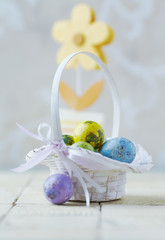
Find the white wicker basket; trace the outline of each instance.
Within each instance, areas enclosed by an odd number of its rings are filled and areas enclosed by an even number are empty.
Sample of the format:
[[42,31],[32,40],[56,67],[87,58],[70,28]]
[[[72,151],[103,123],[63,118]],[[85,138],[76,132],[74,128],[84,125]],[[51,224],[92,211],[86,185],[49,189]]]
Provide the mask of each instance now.
[[[104,192],[99,192],[86,181],[86,185],[88,189],[89,193],[90,201],[93,202],[97,202],[108,201],[112,200],[119,199],[125,194],[126,172],[124,171],[119,170],[115,169],[109,171],[107,170],[91,170],[87,168],[85,168],[79,165],[80,168],[90,177],[102,187],[103,191]],[[61,160],[60,160],[56,154],[51,154],[50,156],[45,159],[42,163],[44,165],[50,168],[50,175],[58,173],[61,173],[68,174],[66,169],[64,165]],[[72,175],[72,180],[74,187],[74,194],[71,199],[71,200],[80,201],[85,201],[86,199],[85,198],[84,191],[81,184],[78,180],[76,176]],[[45,149],[42,147],[39,149],[35,149],[29,152],[26,156],[26,161],[28,161],[34,157],[36,153],[42,149]]]
[[[111,90],[114,109],[112,133],[111,138],[118,136],[120,120],[120,107],[118,93],[115,84],[109,71],[103,62],[96,56],[90,53],[84,52],[81,52],[72,54],[65,58],[58,68],[55,75],[52,88],[51,101],[52,126],[51,128],[46,124],[40,124],[38,131],[38,135],[33,134],[22,127],[19,127],[32,137],[42,141],[47,144],[40,148],[33,150],[27,154],[26,159],[27,163],[13,170],[17,172],[22,172],[31,168],[40,163],[41,163],[49,167],[50,171],[50,175],[56,173],[63,173],[68,174],[71,176],[74,186],[74,193],[72,200],[86,201],[88,206],[90,201],[96,201],[98,202],[119,199],[125,194],[126,171],[141,172],[149,170],[152,166],[152,159],[144,149],[139,144],[135,144],[136,148],[136,156],[133,162],[129,164],[121,162],[102,156],[101,154],[83,149],[65,145],[62,139],[62,134],[59,113],[59,85],[62,73],[66,65],[71,59],[73,57],[78,54],[83,54],[87,55],[97,62],[103,72],[105,78]],[[48,133],[46,137],[41,134],[41,130],[45,127],[49,127]],[[50,131],[52,135],[50,141]]]
[[[108,201],[112,200],[119,199],[125,195],[125,193],[126,173],[122,171],[96,171],[92,171],[88,169],[82,168],[84,171],[86,173],[104,189],[104,192],[98,192],[94,187],[90,187],[87,182],[87,186],[89,190],[90,201],[93,202],[97,202]],[[75,190],[74,194],[71,200],[74,200],[85,201],[84,191],[83,190],[81,185],[79,181],[76,180],[78,179],[74,177],[72,178]]]

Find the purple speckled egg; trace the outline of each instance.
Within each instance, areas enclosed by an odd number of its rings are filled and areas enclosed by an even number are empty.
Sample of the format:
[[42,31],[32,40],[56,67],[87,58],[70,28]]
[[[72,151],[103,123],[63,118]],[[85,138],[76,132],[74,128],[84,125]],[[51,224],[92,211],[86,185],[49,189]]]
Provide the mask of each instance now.
[[56,204],[62,204],[69,200],[72,196],[74,191],[74,189],[72,181],[70,177],[64,174],[54,174],[50,176],[49,176],[44,183],[43,188],[44,193],[46,197],[51,203]]

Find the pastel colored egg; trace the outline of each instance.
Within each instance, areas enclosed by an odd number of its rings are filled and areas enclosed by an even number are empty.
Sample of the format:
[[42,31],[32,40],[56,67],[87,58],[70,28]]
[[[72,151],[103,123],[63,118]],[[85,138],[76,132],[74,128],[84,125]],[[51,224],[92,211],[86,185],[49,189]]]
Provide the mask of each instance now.
[[72,146],[77,147],[83,148],[91,151],[95,151],[94,150],[93,146],[89,143],[81,141],[79,142],[77,142],[72,145]]
[[136,148],[134,144],[134,143],[129,140],[125,138],[116,137],[118,138],[113,138],[106,141],[100,149],[99,153],[103,154],[102,155],[122,162],[131,163],[134,159],[136,155]]
[[65,144],[69,146],[73,144],[74,142],[74,140],[72,136],[70,135],[62,135],[63,140]]
[[75,142],[79,142],[81,141],[90,143],[94,148],[99,148],[102,144],[104,140],[104,132],[101,126],[97,123],[93,121],[86,121],[77,125],[74,131],[73,137],[74,135],[74,140]]
[[49,176],[44,183],[43,188],[43,189],[45,196],[51,203],[56,204],[62,204],[69,200],[72,196],[74,191],[74,189],[72,181],[70,177],[64,174],[54,174],[50,176]]

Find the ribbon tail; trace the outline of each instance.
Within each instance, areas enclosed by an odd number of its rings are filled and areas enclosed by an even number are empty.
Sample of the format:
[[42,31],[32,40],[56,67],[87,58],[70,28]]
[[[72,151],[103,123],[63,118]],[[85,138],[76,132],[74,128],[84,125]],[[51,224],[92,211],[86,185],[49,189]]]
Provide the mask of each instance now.
[[96,188],[97,191],[101,193],[104,192],[104,189],[98,184],[90,177],[83,171],[75,164],[74,164],[76,169],[79,171],[83,178],[85,178],[90,184],[92,186],[95,188]]
[[87,180],[90,184],[92,186],[96,188],[98,192],[102,192],[105,190],[90,177],[85,173],[73,162],[68,157],[64,156],[63,156],[62,160],[64,161],[62,162],[66,162],[69,166],[70,164],[70,169],[72,169],[72,170],[77,178],[78,178],[80,183],[81,183],[82,188],[83,188],[86,200],[86,205],[89,206],[90,206],[90,199],[89,194],[85,181],[84,182],[83,178]]
[[86,206],[89,207],[90,205],[90,199],[88,190],[85,182],[84,181],[82,176],[81,175],[79,167],[76,166],[75,163],[70,160],[66,155],[62,154],[61,155],[61,159],[63,162],[63,163],[65,166],[70,176],[72,171],[73,172],[74,172],[75,175],[78,179],[83,189],[85,195],[86,201]]
[[40,141],[43,141],[43,139],[39,136],[38,135],[31,132],[25,128],[21,125],[17,123],[16,124],[20,130],[21,130],[26,133],[29,137],[36,139]]
[[66,157],[65,153],[62,152],[58,154],[58,155],[63,162],[64,165],[70,177],[72,176],[72,167],[70,166],[70,162],[68,162],[68,158]]
[[[81,174],[91,185],[97,189],[97,191],[101,193],[104,192],[104,189],[98,184],[90,177],[82,170],[80,169],[82,168],[78,167],[76,163],[78,162],[75,163],[75,156],[76,155],[72,154],[73,155],[69,154],[66,161],[67,161],[71,162],[72,166],[74,163],[75,168],[78,169]],[[85,160],[88,158],[86,157],[87,158],[82,158]],[[83,167],[88,167],[90,166],[86,166],[86,165]],[[78,154],[77,157],[79,157]]]
[[76,167],[76,165],[72,162],[71,161],[72,169],[75,175],[78,179],[84,191],[86,202],[86,206],[89,207],[90,205],[90,198],[89,194],[85,181],[84,181],[80,171],[79,171],[80,169]]
[[32,168],[37,165],[45,159],[52,151],[52,147],[48,146],[43,150],[42,149],[39,153],[38,151],[35,156],[29,161],[22,165],[16,168],[12,169],[11,170],[11,171],[21,173],[26,171]]

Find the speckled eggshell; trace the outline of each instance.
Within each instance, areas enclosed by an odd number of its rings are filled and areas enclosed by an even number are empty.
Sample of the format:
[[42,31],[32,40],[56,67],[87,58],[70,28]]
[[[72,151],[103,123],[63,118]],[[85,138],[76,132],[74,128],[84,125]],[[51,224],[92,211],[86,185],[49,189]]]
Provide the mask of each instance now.
[[45,196],[51,203],[56,204],[62,204],[69,200],[72,196],[74,191],[74,189],[72,181],[70,177],[64,174],[54,174],[50,176],[49,176],[44,183],[43,188],[43,189]]
[[74,140],[75,142],[79,142],[81,141],[90,143],[94,148],[99,148],[102,144],[104,140],[104,132],[101,126],[97,123],[93,121],[86,121],[77,125],[74,131]]
[[70,135],[62,135],[63,140],[65,144],[69,146],[73,144],[74,142],[74,140],[72,136]]
[[91,151],[95,151],[94,150],[93,146],[89,143],[81,141],[79,142],[77,142],[72,145],[72,146],[77,147],[83,148]]
[[134,159],[136,155],[136,148],[134,144],[129,140],[125,138],[124,138],[116,137],[118,138],[113,138],[106,141],[101,148],[99,152],[104,156],[111,158],[115,160],[117,160],[121,162],[131,163]]

